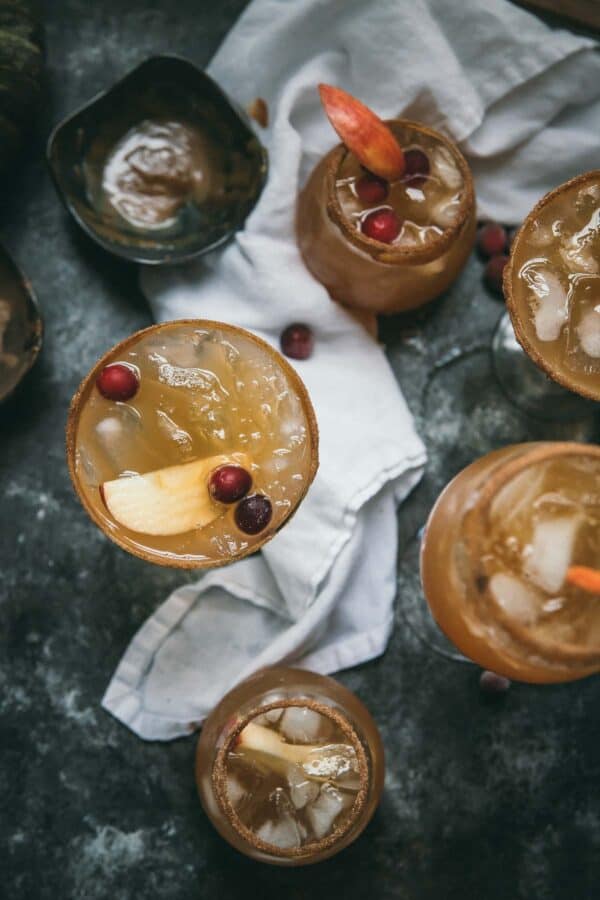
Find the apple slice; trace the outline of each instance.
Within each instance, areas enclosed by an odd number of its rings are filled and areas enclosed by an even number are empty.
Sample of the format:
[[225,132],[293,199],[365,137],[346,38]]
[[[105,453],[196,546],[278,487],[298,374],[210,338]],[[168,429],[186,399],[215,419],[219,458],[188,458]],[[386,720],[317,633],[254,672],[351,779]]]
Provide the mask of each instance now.
[[364,104],[343,90],[326,84],[319,84],[319,90],[321,101],[331,124],[345,145],[369,171],[389,181],[396,180],[403,175],[405,168],[405,161],[403,152],[391,130],[381,119]]
[[234,749],[260,754],[269,758],[273,768],[278,769],[284,764],[300,765],[306,777],[316,781],[328,781],[347,780],[358,772],[358,763],[355,750],[351,745],[341,744],[313,745],[308,744],[300,745],[286,743],[278,733],[266,727],[249,722],[238,736]]
[[250,470],[250,461],[244,453],[235,456],[219,455],[188,463],[168,467],[141,475],[120,478],[104,483],[100,489],[106,506],[113,517],[119,524],[132,531],[159,536],[175,535],[206,526],[223,513],[223,506],[212,499],[208,487],[209,477],[216,468],[228,464],[236,464]]

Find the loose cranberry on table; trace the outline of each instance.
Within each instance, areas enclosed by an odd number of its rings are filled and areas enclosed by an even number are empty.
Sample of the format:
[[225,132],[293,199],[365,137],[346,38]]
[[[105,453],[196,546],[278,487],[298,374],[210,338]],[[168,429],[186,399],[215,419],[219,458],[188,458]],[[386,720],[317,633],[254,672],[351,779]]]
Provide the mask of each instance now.
[[506,252],[508,245],[508,237],[506,229],[501,224],[494,222],[488,222],[480,227],[477,234],[477,246],[481,256],[487,259]]
[[402,225],[401,221],[393,209],[383,208],[370,213],[361,221],[361,232],[371,239],[384,243],[392,243],[400,232]]
[[312,355],[314,344],[314,336],[310,327],[302,323],[293,323],[285,328],[281,335],[280,340],[281,350],[287,357],[298,360],[303,360],[307,359]]
[[405,164],[405,170],[403,180],[411,186],[418,187],[425,183],[426,179],[430,172],[430,165],[428,157],[422,150],[416,149],[410,149],[404,152]]
[[387,198],[389,191],[389,185],[386,180],[370,173],[366,173],[356,182],[355,187],[358,198],[364,203],[369,204],[375,204],[383,202]]
[[252,535],[257,534],[265,529],[269,523],[272,517],[272,505],[269,499],[263,495],[259,494],[254,494],[243,499],[236,508],[235,513],[235,520],[238,527],[242,532]]
[[486,284],[490,290],[499,296],[503,296],[503,274],[505,266],[508,261],[509,257],[504,254],[492,257],[487,263],[484,272],[484,279]]
[[483,692],[490,694],[500,694],[505,693],[509,690],[511,683],[509,679],[503,676],[488,670],[486,670],[481,673],[480,680],[480,687]]
[[99,392],[108,400],[125,402],[130,399],[137,393],[139,386],[139,379],[137,374],[134,369],[126,364],[117,363],[105,366],[101,371],[97,378],[96,383]]
[[222,503],[228,504],[236,502],[246,495],[252,486],[252,478],[249,472],[241,466],[231,464],[221,466],[212,473],[209,480],[209,488],[211,496],[216,500]]

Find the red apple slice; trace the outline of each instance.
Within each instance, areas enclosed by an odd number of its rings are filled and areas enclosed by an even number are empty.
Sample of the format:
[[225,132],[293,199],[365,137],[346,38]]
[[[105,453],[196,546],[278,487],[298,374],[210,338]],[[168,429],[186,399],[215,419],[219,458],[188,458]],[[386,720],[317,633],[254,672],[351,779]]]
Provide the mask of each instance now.
[[330,122],[342,141],[357,158],[361,164],[373,173],[389,181],[395,180],[401,177],[405,168],[404,154],[391,130],[381,119],[364,104],[343,90],[326,84],[319,84],[319,91],[322,103]]
[[210,494],[208,484],[211,473],[218,467],[228,464],[238,464],[249,470],[250,461],[245,454],[235,454],[235,456],[219,455],[188,463],[168,467],[142,475],[120,478],[104,483],[100,489],[106,506],[113,517],[120,525],[132,531],[158,536],[169,536],[204,527],[223,513],[223,506],[213,500]]

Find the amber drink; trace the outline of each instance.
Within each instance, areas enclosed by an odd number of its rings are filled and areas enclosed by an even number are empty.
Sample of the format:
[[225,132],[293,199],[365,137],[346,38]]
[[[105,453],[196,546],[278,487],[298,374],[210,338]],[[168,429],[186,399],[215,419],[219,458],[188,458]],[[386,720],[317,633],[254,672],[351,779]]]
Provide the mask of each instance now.
[[553,379],[564,386],[594,400],[600,400],[600,169],[575,178],[546,195],[527,217],[513,244],[510,261],[505,270],[504,287],[507,304],[517,339],[534,362]]
[[356,838],[368,823],[380,798],[384,775],[383,747],[375,724],[360,700],[332,679],[305,671],[278,667],[265,669],[230,692],[206,720],[198,745],[196,761],[196,778],[202,804],[220,834],[236,848],[258,860],[281,865],[300,865],[316,862],[338,852]]
[[133,335],[103,357],[84,380],[72,403],[67,434],[68,460],[73,481],[87,512],[109,537],[130,552],[162,565],[199,568],[220,565],[255,551],[278,530],[295,511],[311,483],[317,467],[317,427],[309,397],[297,373],[270,345],[238,327],[202,320],[184,320],[157,325]]
[[[384,178],[365,167],[370,160],[362,145],[356,147],[352,135],[326,155],[316,166],[299,198],[297,213],[297,240],[306,265],[334,299],[349,306],[384,313],[412,309],[428,302],[444,291],[454,281],[465,264],[473,244],[476,224],[473,184],[468,165],[456,146],[444,136],[418,123],[401,118],[376,125],[374,143],[382,128],[391,134],[404,157],[389,177]],[[335,117],[331,121],[341,135],[345,135],[344,128],[337,128]]]
[[600,447],[582,444],[549,442],[514,445],[489,454],[464,469],[444,490],[430,515],[422,547],[421,570],[424,592],[434,618],[451,641],[470,659],[507,677],[534,682],[569,681],[600,671]]

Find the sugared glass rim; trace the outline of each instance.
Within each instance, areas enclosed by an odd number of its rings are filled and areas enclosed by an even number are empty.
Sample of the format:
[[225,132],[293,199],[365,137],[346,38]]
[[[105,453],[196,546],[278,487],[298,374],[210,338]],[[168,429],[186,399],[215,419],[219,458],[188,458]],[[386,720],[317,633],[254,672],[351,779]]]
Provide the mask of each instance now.
[[392,265],[396,264],[417,265],[433,261],[447,250],[460,233],[468,218],[475,208],[475,198],[472,174],[466,160],[454,142],[439,132],[421,123],[402,118],[387,119],[385,124],[393,128],[394,125],[428,135],[443,144],[451,153],[460,171],[463,181],[463,191],[455,222],[433,237],[420,247],[384,244],[365,235],[353,225],[343,211],[336,188],[336,183],[341,165],[350,150],[341,142],[327,155],[326,164],[327,211],[330,220],[342,231],[345,238],[358,249],[366,253],[377,262]]
[[527,333],[513,288],[518,273],[514,272],[516,254],[521,242],[526,239],[526,232],[543,209],[563,193],[575,187],[582,186],[589,182],[600,184],[600,168],[582,174],[567,181],[547,193],[532,209],[524,220],[512,243],[509,260],[505,267],[503,275],[503,290],[506,304],[517,340],[523,349],[534,363],[552,379],[564,387],[592,400],[600,401],[600,390],[594,391],[583,386],[558,369],[541,353]]
[[[370,769],[366,753],[357,733],[344,716],[331,706],[308,697],[299,697],[279,700],[257,706],[239,718],[219,748],[212,769],[212,782],[214,793],[221,810],[238,835],[250,846],[266,854],[288,859],[309,857],[319,854],[335,845],[350,832],[356,824],[366,805],[370,780]],[[297,848],[281,848],[260,838],[242,822],[229,799],[227,788],[227,759],[234,743],[245,727],[256,717],[274,709],[282,709],[287,707],[306,707],[330,719],[345,735],[355,751],[358,761],[360,785],[353,805],[341,825],[337,826],[324,838],[304,844]]]
[[[83,507],[93,522],[112,541],[129,553],[154,564],[173,568],[196,569],[211,569],[226,565],[256,552],[273,537],[291,518],[299,507],[316,475],[319,463],[318,451],[319,435],[316,417],[308,392],[298,373],[273,346],[244,328],[215,320],[189,318],[158,323],[137,331],[112,347],[99,359],[82,381],[72,399],[69,410],[66,429],[66,453],[69,472],[73,485]],[[183,326],[198,329],[221,329],[235,333],[254,343],[271,357],[275,358],[300,400],[306,420],[310,449],[310,458],[303,488],[292,511],[282,519],[276,528],[265,530],[264,536],[231,558],[217,560],[192,558],[185,556],[163,556],[124,540],[116,529],[110,529],[89,499],[81,486],[76,464],[77,434],[81,412],[102,368],[118,355],[122,354],[144,336],[163,330]]]

